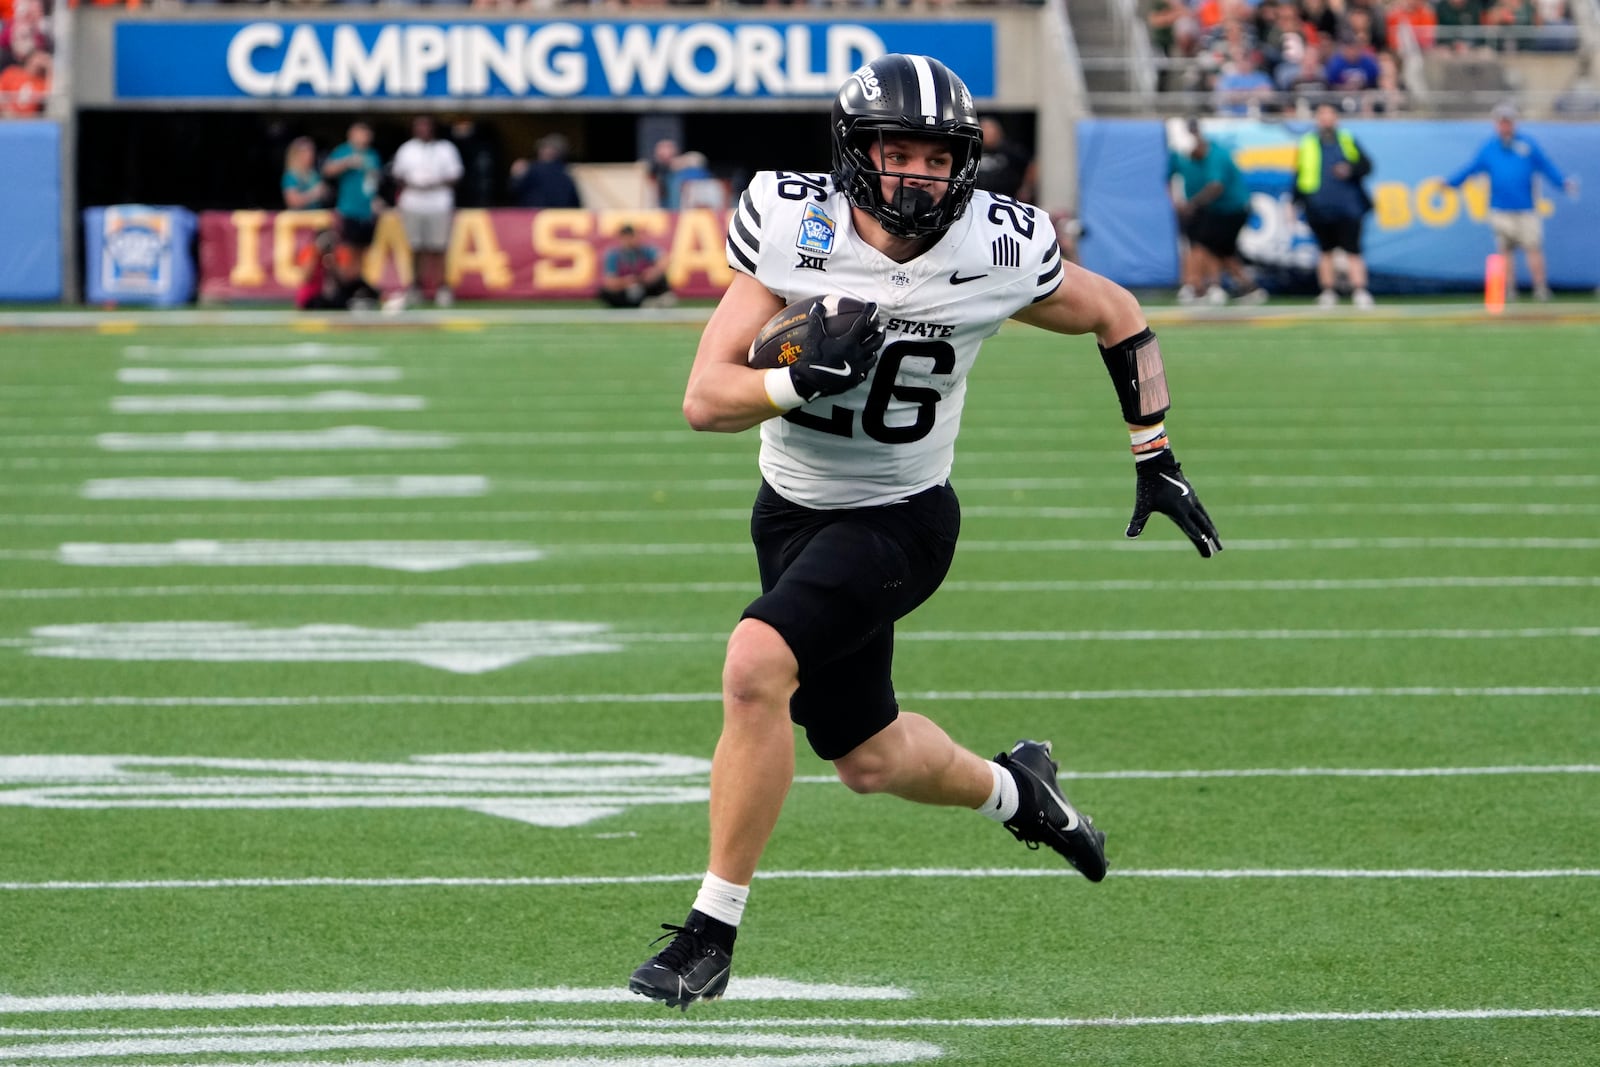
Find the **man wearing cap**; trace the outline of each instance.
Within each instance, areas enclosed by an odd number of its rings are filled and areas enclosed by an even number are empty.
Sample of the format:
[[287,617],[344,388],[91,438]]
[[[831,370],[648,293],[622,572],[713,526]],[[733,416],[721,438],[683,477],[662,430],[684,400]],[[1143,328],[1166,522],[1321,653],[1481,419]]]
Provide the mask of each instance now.
[[602,302],[613,308],[638,308],[648,300],[659,306],[675,303],[675,297],[669,290],[665,269],[655,248],[642,242],[633,226],[625,223],[618,232],[618,244],[607,252],[604,258],[599,296]]
[[1578,186],[1576,177],[1564,176],[1533,139],[1516,130],[1517,112],[1511,104],[1500,104],[1492,112],[1496,132],[1482,146],[1470,162],[1446,179],[1447,186],[1459,188],[1472,174],[1486,173],[1490,185],[1489,220],[1499,254],[1508,255],[1520,247],[1526,260],[1536,300],[1549,300],[1546,262],[1542,247],[1543,223],[1537,210],[1533,185],[1535,174],[1542,174],[1551,182],[1562,187],[1570,199],[1577,198]]

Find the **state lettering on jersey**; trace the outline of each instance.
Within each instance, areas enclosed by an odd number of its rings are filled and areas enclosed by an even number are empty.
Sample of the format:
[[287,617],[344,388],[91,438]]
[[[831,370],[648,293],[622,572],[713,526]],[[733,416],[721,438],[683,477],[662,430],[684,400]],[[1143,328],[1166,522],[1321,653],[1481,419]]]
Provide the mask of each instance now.
[[891,318],[884,325],[885,332],[889,334],[901,334],[907,336],[939,339],[953,337],[955,325],[907,320],[898,318]]
[[794,269],[804,269],[820,271],[826,271],[826,258],[821,256],[811,256],[801,253]]

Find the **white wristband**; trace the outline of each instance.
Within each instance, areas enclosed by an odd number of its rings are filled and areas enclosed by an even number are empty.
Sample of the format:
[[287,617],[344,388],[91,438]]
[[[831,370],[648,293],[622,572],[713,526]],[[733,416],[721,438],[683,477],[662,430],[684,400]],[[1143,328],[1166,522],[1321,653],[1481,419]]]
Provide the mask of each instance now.
[[806,402],[795,390],[789,368],[772,368],[764,372],[764,385],[770,403],[780,411],[787,411],[799,407]]

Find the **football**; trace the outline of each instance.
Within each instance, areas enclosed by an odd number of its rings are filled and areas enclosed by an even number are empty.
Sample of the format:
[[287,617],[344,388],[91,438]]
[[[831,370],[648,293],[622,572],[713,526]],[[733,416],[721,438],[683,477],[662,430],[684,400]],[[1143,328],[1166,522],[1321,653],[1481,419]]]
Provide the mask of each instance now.
[[805,298],[788,305],[769,320],[752,343],[747,355],[747,362],[751,367],[766,369],[791,366],[809,355],[803,350],[809,312],[818,302],[823,306],[824,328],[828,335],[836,337],[848,334],[863,316],[870,313],[868,304],[852,297],[830,294],[824,296]]

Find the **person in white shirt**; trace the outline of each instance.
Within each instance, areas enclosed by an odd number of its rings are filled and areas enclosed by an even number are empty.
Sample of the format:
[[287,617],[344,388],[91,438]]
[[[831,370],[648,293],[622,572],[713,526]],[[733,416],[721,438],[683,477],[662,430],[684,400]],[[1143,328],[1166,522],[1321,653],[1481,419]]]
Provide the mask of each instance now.
[[450,140],[437,138],[433,118],[422,114],[412,121],[412,138],[400,146],[391,166],[391,173],[400,186],[397,205],[414,258],[413,295],[431,294],[438,306],[447,307],[453,303],[453,294],[446,281],[445,262],[454,207],[454,186],[465,172],[458,150]]
[[[731,214],[726,248],[734,279],[704,328],[685,392],[683,414],[695,430],[733,433],[760,426],[760,480],[750,523],[762,589],[732,631],[723,667],[723,721],[710,776],[710,854],[707,872],[684,925],[663,924],[674,940],[631,974],[629,989],[677,1008],[721,996],[728,984],[734,941],[760,857],[771,837],[795,770],[795,726],[851,790],[978,810],[1033,847],[1046,846],[1094,883],[1106,876],[1105,834],[1063,796],[1051,744],[1024,739],[989,761],[962,747],[930,718],[900,708],[891,674],[895,623],[936,591],[952,562],[961,516],[950,477],[968,378],[983,343],[1011,319],[1058,334],[1096,335],[1127,425],[1136,479],[1129,538],[1139,536],[1154,511],[1171,518],[1205,558],[1223,549],[1215,527],[1174,457],[1163,421],[1170,404],[1160,349],[1135,297],[1120,285],[1065,260],[1047,214],[1031,204],[977,189],[981,127],[967,86],[943,64],[926,56],[891,54],[875,59],[846,80],[832,107],[833,172],[768,171],[757,174]],[[776,312],[820,293],[786,365],[765,369],[750,366],[746,352]],[[844,329],[826,327],[824,308],[844,296],[864,305]]]

